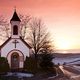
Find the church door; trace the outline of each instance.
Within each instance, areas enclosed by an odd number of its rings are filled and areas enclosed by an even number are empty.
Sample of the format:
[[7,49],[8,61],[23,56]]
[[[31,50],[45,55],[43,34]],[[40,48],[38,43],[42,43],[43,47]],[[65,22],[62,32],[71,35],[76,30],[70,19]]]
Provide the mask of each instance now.
[[19,54],[15,52],[13,54],[12,52],[11,59],[11,68],[14,69],[18,69],[19,67]]

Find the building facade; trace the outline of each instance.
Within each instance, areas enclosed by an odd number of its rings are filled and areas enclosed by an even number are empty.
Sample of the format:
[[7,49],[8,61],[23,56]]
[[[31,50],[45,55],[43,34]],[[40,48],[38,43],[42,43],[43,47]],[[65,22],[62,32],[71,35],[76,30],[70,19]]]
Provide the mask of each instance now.
[[10,38],[7,39],[0,47],[1,53],[1,57],[6,57],[8,61],[10,68],[13,69],[23,68],[24,62],[24,61],[26,58],[26,56],[29,57],[32,51],[30,46],[27,44],[29,43],[27,43],[22,39],[21,34],[21,28],[20,23],[21,21],[17,14],[16,10],[15,10],[13,15],[10,21],[11,27],[11,34]]

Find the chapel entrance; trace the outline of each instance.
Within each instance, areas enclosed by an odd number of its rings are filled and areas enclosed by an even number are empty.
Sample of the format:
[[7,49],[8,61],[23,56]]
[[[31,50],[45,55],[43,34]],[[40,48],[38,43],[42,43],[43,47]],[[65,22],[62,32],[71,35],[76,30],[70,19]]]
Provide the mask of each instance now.
[[13,52],[15,53],[12,53],[11,58],[11,69],[18,69],[19,67],[19,54],[17,52]]

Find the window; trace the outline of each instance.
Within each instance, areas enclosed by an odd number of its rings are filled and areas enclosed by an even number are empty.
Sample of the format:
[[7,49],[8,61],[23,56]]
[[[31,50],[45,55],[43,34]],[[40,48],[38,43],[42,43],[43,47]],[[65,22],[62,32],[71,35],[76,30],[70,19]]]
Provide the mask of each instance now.
[[15,25],[13,28],[13,35],[18,35],[18,26]]

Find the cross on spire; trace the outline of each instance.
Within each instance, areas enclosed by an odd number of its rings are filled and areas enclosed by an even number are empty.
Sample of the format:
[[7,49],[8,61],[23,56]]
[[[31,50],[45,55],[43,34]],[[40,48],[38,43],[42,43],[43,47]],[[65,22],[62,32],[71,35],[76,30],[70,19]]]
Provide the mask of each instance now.
[[14,10],[16,13],[16,6],[14,6]]
[[17,42],[18,43],[20,43],[16,40],[13,41],[13,42],[15,46],[16,49]]
[[17,21],[21,22],[21,21],[16,11],[16,7],[14,7],[14,13],[10,21],[10,22],[13,21]]

